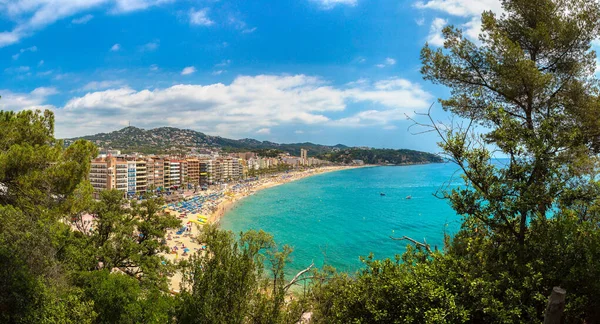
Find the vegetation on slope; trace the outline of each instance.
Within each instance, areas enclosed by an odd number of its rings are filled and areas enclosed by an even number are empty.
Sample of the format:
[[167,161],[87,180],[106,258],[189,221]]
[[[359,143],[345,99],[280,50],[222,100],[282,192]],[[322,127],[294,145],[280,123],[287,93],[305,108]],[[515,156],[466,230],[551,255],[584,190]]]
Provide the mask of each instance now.
[[366,149],[353,148],[349,149],[345,149],[334,152],[324,154],[319,156],[319,158],[338,163],[351,163],[355,160],[361,160],[367,164],[391,164],[395,165],[443,162],[443,159],[436,155],[429,153],[411,150],[401,149],[402,150],[384,149]]
[[131,126],[108,133],[103,133],[65,140],[68,145],[78,139],[86,139],[100,147],[110,149],[118,149],[126,153],[136,152],[157,154],[179,152],[188,152],[193,148],[219,148],[229,152],[239,152],[253,150],[278,150],[299,156],[301,148],[308,149],[311,156],[331,151],[340,148],[347,148],[343,145],[329,146],[310,143],[279,144],[274,142],[245,139],[236,140],[207,135],[193,130],[164,127],[146,130]]

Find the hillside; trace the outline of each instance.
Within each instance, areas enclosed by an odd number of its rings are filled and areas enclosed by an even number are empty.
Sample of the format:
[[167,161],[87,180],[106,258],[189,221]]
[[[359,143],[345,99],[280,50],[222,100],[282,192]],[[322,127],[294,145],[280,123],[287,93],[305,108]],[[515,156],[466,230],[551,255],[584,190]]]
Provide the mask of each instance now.
[[404,149],[397,150],[389,149],[374,149],[352,148],[349,148],[323,154],[319,156],[320,158],[339,163],[350,163],[354,160],[361,160],[368,164],[391,164],[395,165],[429,163],[436,163],[443,162],[443,159],[436,155],[430,153]]
[[227,152],[255,151],[261,153],[271,150],[283,151],[299,157],[301,148],[308,149],[308,156],[317,156],[323,159],[341,163],[350,163],[354,160],[361,160],[369,164],[405,164],[441,162],[440,158],[430,153],[408,150],[378,149],[353,148],[340,144],[333,146],[321,145],[307,142],[301,143],[282,144],[266,141],[260,141],[248,138],[237,140],[208,135],[193,130],[164,127],[146,130],[130,126],[110,133],[102,133],[64,140],[67,145],[80,138],[88,140],[100,147],[107,149],[118,149],[124,153],[139,152],[148,154],[181,153],[189,152],[193,149],[203,148],[210,149],[218,148]]
[[217,136],[212,136],[192,130],[169,127],[164,127],[146,130],[131,126],[108,133],[103,133],[68,139],[64,139],[67,145],[80,138],[88,140],[100,147],[108,149],[118,149],[125,153],[137,152],[146,153],[156,153],[187,152],[194,148],[218,148],[229,152],[268,149],[277,149],[296,156],[300,156],[300,148],[309,149],[309,156],[313,156],[331,152],[338,149],[344,149],[348,147],[341,144],[330,146],[308,143],[281,144],[267,141],[260,141],[248,138],[239,140],[229,139]]

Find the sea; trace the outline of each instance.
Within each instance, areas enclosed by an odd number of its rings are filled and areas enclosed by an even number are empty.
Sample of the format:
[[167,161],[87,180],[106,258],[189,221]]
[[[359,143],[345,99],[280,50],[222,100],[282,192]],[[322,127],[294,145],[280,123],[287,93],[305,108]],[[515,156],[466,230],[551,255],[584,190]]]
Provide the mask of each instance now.
[[373,252],[375,258],[391,258],[405,251],[407,242],[389,238],[406,236],[442,248],[445,233],[452,235],[459,230],[461,219],[450,206],[448,201],[440,198],[442,191],[462,185],[457,166],[451,163],[400,166],[383,166],[349,169],[317,175],[260,191],[240,201],[221,219],[220,226],[237,234],[249,230],[263,230],[272,234],[276,243],[293,247],[292,258],[286,269],[286,274],[294,274],[313,263],[319,268],[325,264],[333,266],[340,271],[354,272],[365,266],[359,259]]

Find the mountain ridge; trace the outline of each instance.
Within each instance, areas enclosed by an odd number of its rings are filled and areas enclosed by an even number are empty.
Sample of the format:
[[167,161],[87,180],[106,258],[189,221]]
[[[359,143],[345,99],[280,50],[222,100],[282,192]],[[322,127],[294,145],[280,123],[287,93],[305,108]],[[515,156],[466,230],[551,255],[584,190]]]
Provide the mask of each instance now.
[[250,138],[245,138],[237,140],[218,136],[214,136],[190,129],[183,129],[166,126],[146,130],[132,125],[121,129],[107,133],[101,133],[65,139],[67,145],[78,139],[89,140],[98,146],[108,149],[118,149],[126,153],[134,152],[149,153],[168,153],[172,151],[185,151],[194,148],[218,148],[228,151],[263,149],[278,149],[298,156],[301,148],[309,149],[309,155],[313,156],[331,151],[335,149],[344,149],[349,147],[342,144],[338,144],[331,146],[307,142],[299,143],[277,143],[269,141],[261,141]]
[[147,154],[174,154],[187,153],[200,149],[213,149],[217,148],[227,152],[258,151],[262,153],[271,150],[276,150],[289,153],[295,156],[300,156],[300,149],[308,149],[308,156],[315,156],[336,162],[348,163],[356,159],[363,159],[366,163],[381,164],[403,164],[441,162],[441,158],[431,153],[412,150],[400,149],[401,150],[350,147],[342,144],[330,145],[315,144],[310,142],[296,143],[278,143],[247,138],[237,140],[208,135],[201,132],[189,129],[182,129],[166,126],[147,130],[132,126],[128,126],[116,131],[65,139],[65,144],[69,145],[74,141],[80,139],[88,140],[105,149],[115,149],[120,150],[124,153],[130,153],[137,152]]

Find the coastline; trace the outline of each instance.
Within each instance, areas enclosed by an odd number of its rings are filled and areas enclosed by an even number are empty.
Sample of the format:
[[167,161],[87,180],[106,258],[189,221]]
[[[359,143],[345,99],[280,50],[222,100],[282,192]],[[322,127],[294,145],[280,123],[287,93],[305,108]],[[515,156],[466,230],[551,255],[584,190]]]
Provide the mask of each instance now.
[[[240,188],[233,187],[230,192],[225,188],[220,190],[222,196],[206,204],[214,206],[214,211],[208,215],[206,223],[214,224],[218,224],[221,218],[238,202],[247,197],[255,192],[312,176],[338,171],[358,168],[371,167],[375,167],[372,165],[367,165],[363,166],[345,166],[325,167],[301,171],[293,171],[288,173],[269,176],[254,183],[250,183]],[[205,249],[204,244],[196,239],[201,228],[190,224],[198,217],[196,213],[182,214],[174,210],[167,209],[166,212],[181,219],[183,227],[186,223],[188,230],[184,233],[173,229],[167,230],[166,241],[170,251],[161,254],[166,260],[176,263],[182,260],[187,260],[192,253],[202,253]],[[169,278],[171,292],[175,294],[179,293],[182,283],[182,274],[178,272]]]
[[228,198],[224,198],[220,201],[215,210],[208,219],[208,223],[214,224],[218,225],[220,221],[225,215],[229,211],[241,200],[259,191],[288,183],[313,176],[328,173],[345,170],[378,166],[376,165],[366,165],[362,166],[341,166],[325,167],[302,171],[295,171],[286,178],[281,178],[277,176],[251,189],[253,190],[249,192],[243,192],[237,193]]

